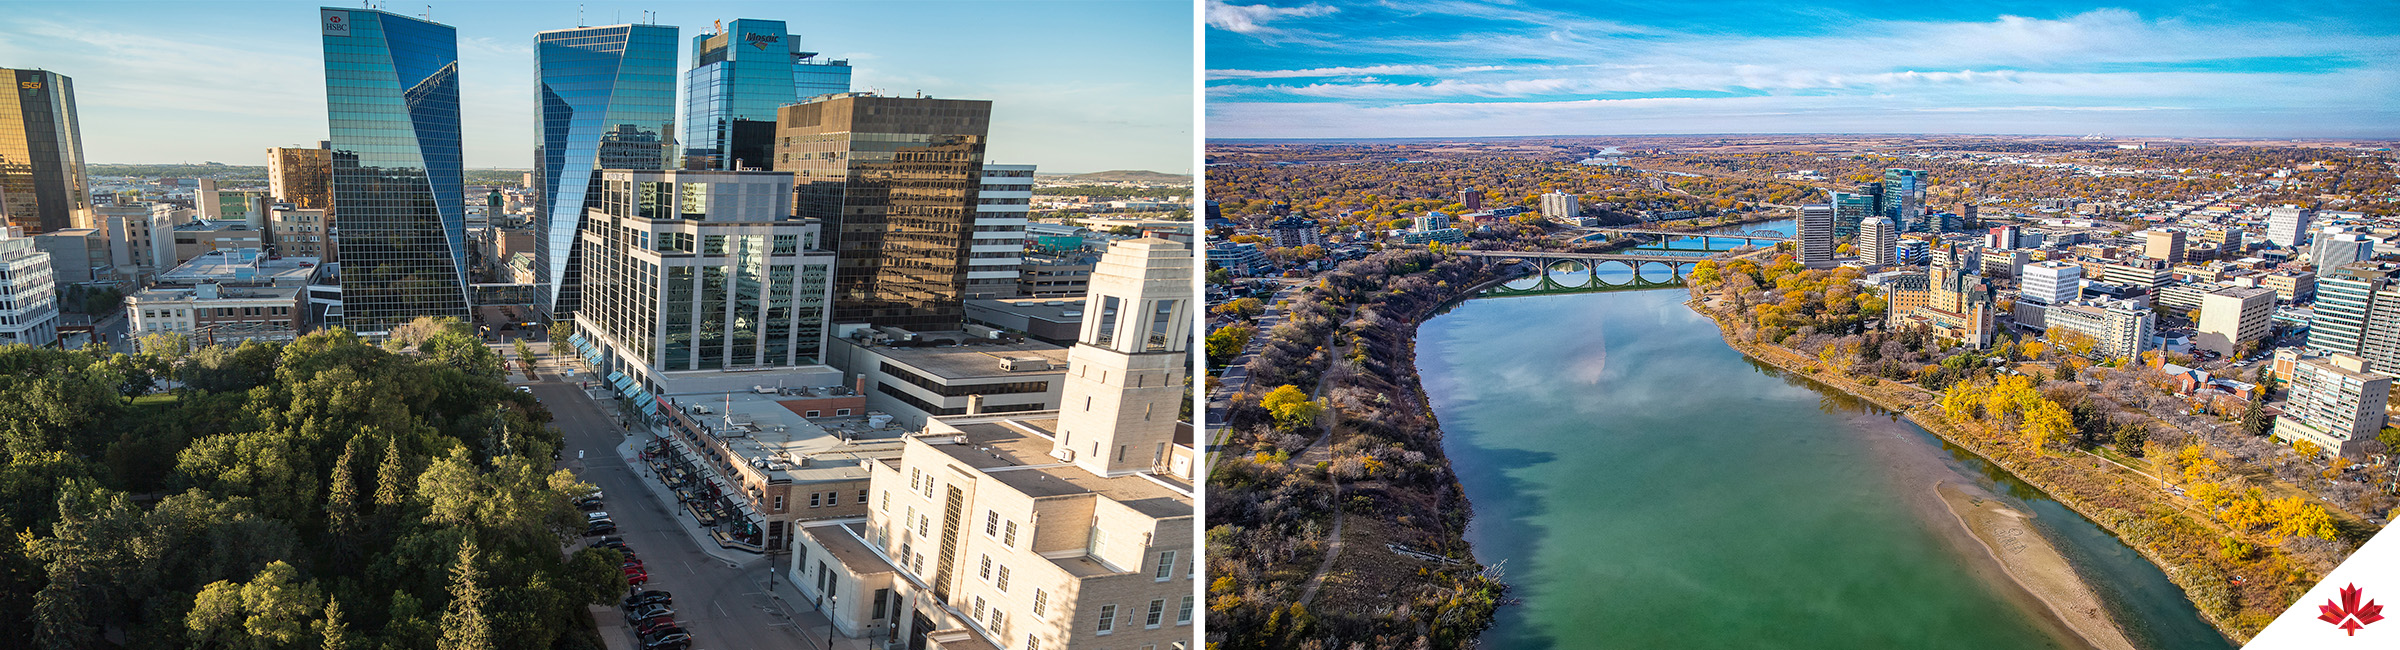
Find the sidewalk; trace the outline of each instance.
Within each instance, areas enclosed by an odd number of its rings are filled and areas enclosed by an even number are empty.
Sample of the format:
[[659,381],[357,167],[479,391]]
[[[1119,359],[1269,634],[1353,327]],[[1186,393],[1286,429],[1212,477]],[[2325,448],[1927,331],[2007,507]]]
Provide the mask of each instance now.
[[647,462],[639,458],[638,446],[647,444],[648,435],[632,435],[617,447],[618,456],[641,475],[644,487],[666,507],[681,530],[689,534],[701,551],[735,568],[764,563],[765,557],[757,554],[743,553],[722,547],[689,514],[675,495],[657,478]]

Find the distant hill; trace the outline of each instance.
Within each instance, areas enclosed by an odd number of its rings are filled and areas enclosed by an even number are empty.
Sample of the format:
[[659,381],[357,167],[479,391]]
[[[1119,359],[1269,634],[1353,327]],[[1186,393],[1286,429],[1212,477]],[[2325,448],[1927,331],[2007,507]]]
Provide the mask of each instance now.
[[1052,177],[1056,180],[1079,182],[1128,182],[1189,184],[1193,181],[1191,175],[1168,174],[1143,170],[1113,170],[1108,171]]

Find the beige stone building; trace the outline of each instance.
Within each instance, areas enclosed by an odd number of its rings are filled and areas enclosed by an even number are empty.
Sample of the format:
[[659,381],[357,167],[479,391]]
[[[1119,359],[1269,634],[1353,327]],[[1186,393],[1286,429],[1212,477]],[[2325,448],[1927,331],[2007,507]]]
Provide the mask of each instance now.
[[1096,305],[1070,354],[1062,404],[1057,411],[936,416],[923,433],[907,437],[898,460],[870,463],[870,507],[864,518],[805,523],[792,553],[789,578],[805,599],[825,607],[842,635],[937,649],[1007,649],[1109,648],[1163,650],[1195,648],[1196,603],[1192,428],[1179,420],[1193,314],[1190,249],[1180,243],[1148,238],[1115,243],[1095,274],[1089,304]]

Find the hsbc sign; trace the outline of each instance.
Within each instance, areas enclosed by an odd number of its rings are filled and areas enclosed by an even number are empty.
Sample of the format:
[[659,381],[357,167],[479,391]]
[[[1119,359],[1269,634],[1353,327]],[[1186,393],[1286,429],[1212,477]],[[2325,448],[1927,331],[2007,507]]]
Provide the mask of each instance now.
[[347,10],[327,9],[321,9],[321,20],[322,34],[326,36],[350,36],[350,22]]

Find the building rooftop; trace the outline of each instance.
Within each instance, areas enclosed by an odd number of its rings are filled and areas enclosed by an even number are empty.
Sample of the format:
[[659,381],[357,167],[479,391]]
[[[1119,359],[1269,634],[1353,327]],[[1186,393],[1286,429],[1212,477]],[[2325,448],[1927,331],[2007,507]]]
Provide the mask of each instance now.
[[897,569],[863,541],[864,532],[858,520],[802,523],[799,528],[801,532],[817,542],[818,546],[830,554],[853,575],[862,576],[889,573],[897,573]]
[[2225,287],[2210,293],[2214,295],[2226,296],[2241,299],[2246,299],[2261,296],[2274,296],[2276,292],[2272,289],[2261,287],[2237,287]]
[[317,257],[269,257],[254,249],[221,249],[204,253],[159,275],[156,282],[171,285],[192,285],[204,282],[214,282],[226,285],[261,285],[298,286],[311,284],[323,267]]
[[1057,421],[1055,417],[952,417],[941,421],[961,432],[955,435],[926,435],[919,438],[933,448],[1035,499],[1086,494],[1107,498],[1143,514],[1160,519],[1192,516],[1194,512],[1190,486],[1176,477],[1149,474],[1101,477],[1074,465],[1062,463],[1049,455]]
[[992,299],[970,299],[965,301],[967,305],[1016,314],[1039,320],[1063,323],[1081,323],[1084,304],[1083,298],[996,298]]
[[[1024,341],[1015,343],[930,347],[902,347],[882,346],[871,348],[875,354],[947,380],[980,379],[1012,376],[1026,372],[1060,371],[1067,367],[1067,348],[1036,341]],[[1008,370],[1011,361],[1038,360],[1046,364],[1018,364],[1021,370]],[[966,338],[962,332],[957,338]]]
[[[218,288],[216,299],[235,300],[270,299],[293,301],[305,287],[299,286],[276,286],[254,287],[227,286]],[[195,298],[199,292],[198,288],[180,287],[149,287],[136,293],[130,298],[140,302],[190,300]]]
[[780,396],[746,392],[672,399],[672,403],[688,418],[726,443],[726,447],[752,470],[763,473],[770,482],[808,483],[826,481],[862,480],[868,477],[865,461],[898,456],[904,447],[902,437],[907,432],[890,424],[888,418],[877,416],[809,419],[794,413],[779,403]]

